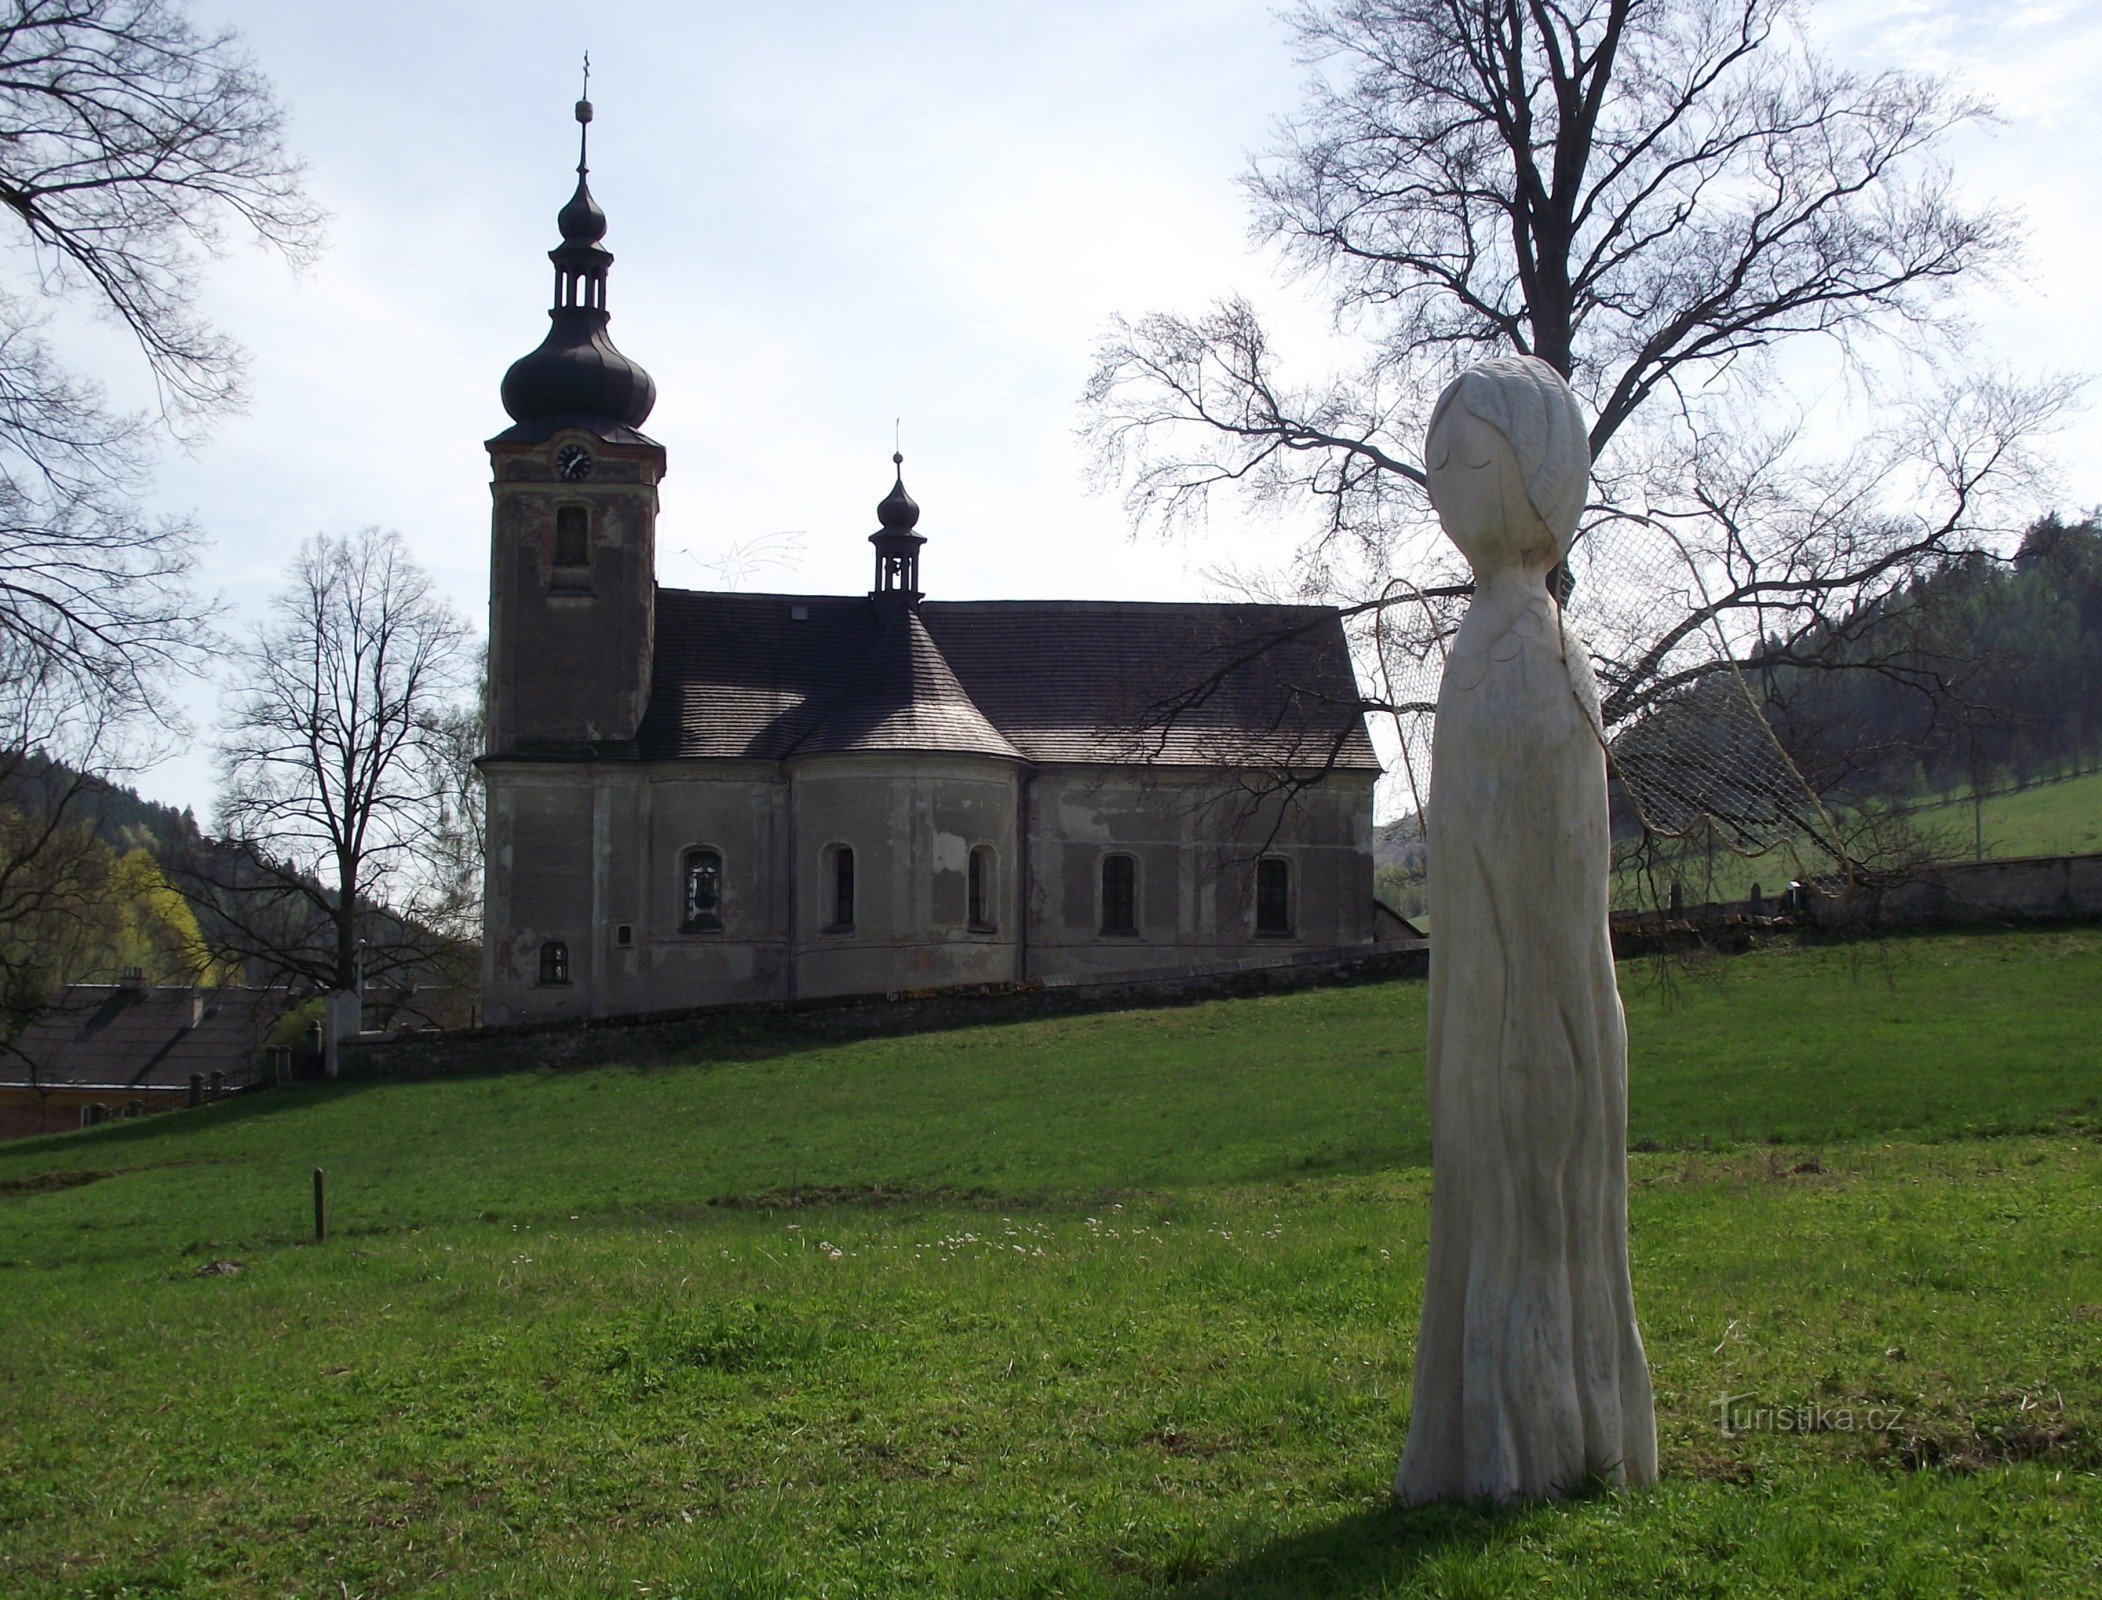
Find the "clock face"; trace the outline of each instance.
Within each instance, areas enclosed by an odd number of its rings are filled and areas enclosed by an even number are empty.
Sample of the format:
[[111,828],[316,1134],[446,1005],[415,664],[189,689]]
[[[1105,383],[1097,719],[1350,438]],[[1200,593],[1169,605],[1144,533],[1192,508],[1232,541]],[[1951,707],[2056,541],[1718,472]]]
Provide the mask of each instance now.
[[557,471],[563,480],[573,482],[582,480],[588,477],[594,465],[593,457],[583,446],[571,444],[561,449],[556,458]]

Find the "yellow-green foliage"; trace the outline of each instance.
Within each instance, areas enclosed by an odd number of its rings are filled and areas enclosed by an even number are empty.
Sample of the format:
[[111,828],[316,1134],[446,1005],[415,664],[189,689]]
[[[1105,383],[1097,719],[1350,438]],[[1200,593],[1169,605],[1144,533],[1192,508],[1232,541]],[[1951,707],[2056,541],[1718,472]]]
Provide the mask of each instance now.
[[[11,967],[21,967],[44,990],[76,982],[110,982],[136,968],[148,983],[219,985],[228,975],[207,949],[193,910],[148,850],[136,847],[121,854],[85,830],[69,830],[37,852],[23,871],[40,879],[41,894],[25,897],[27,911],[0,932]],[[0,831],[27,826],[16,813],[0,819]]]
[[218,984],[224,978],[206,948],[192,908],[145,849],[137,847],[114,860],[107,878],[107,900],[112,949],[122,967],[137,967],[157,982]]

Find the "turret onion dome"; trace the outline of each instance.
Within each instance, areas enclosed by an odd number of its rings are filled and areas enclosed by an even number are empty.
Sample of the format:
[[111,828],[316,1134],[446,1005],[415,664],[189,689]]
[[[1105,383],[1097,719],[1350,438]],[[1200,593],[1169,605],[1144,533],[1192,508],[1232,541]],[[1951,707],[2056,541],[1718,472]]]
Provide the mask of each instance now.
[[876,508],[881,528],[887,532],[910,532],[914,530],[920,511],[918,504],[906,490],[902,482],[902,453],[894,453],[893,460],[897,475],[893,488]]
[[506,411],[518,423],[559,418],[597,419],[636,428],[648,418],[657,396],[654,381],[644,368],[614,347],[607,330],[606,281],[614,256],[602,246],[608,219],[588,189],[585,139],[593,111],[588,100],[579,100],[575,111],[581,131],[577,188],[557,217],[563,243],[548,253],[557,271],[550,330],[539,347],[513,364],[502,381],[501,398]]
[[558,227],[565,246],[597,245],[604,237],[608,227],[606,215],[590,193],[581,172],[579,182],[574,194],[557,215]]

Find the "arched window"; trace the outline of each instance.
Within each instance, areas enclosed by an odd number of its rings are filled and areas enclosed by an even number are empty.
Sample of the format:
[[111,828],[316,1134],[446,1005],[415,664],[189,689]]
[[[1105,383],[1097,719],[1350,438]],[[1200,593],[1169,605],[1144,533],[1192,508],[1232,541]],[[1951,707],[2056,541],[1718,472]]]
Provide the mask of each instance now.
[[556,510],[553,555],[553,565],[558,568],[581,568],[590,566],[590,519],[588,509],[579,505],[563,505]]
[[832,929],[850,929],[855,923],[855,872],[854,853],[851,847],[839,845],[831,851]]
[[995,903],[995,855],[991,846],[982,845],[972,848],[968,860],[967,922],[971,930],[990,931],[996,927]]
[[1101,914],[1100,931],[1105,934],[1136,934],[1136,861],[1127,853],[1103,856],[1101,867]]
[[539,952],[539,984],[544,985],[555,985],[566,984],[570,981],[568,948],[564,941],[551,940],[542,943]]
[[1259,936],[1283,937],[1291,934],[1290,864],[1285,858],[1265,857],[1258,861],[1256,871],[1256,931]]
[[720,853],[709,847],[686,852],[682,879],[682,909],[681,926],[684,931],[718,931],[722,928],[721,911],[722,861]]

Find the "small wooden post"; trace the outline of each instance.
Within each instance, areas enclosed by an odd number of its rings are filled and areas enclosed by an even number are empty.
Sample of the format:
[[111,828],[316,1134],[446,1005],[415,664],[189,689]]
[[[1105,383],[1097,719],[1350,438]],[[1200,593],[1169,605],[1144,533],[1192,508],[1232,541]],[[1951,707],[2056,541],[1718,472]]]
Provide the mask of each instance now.
[[325,1178],[324,1169],[318,1167],[313,1170],[314,1237],[317,1243],[323,1242],[326,1236],[325,1213]]

